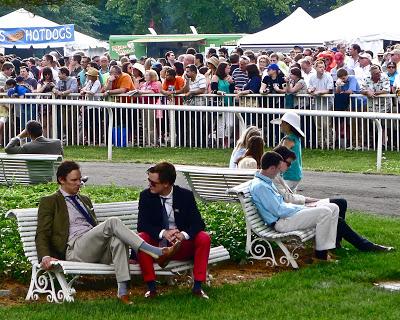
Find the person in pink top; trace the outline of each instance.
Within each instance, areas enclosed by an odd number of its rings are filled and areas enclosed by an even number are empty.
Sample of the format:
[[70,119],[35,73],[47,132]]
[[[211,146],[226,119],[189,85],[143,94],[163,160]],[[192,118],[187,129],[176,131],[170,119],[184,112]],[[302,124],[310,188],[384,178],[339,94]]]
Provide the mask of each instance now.
[[[157,134],[160,130],[160,123],[162,122],[163,114],[163,110],[145,110],[144,114],[143,125],[146,134],[144,138],[147,139],[146,144],[151,146],[152,145],[156,145],[158,140],[157,138]],[[145,81],[141,83],[136,93],[140,95],[145,94],[157,94],[161,92],[161,84],[158,78],[157,72],[153,70],[148,70],[145,72],[144,79]],[[147,96],[138,98],[139,103],[148,104],[159,104],[160,100],[158,96]],[[155,121],[156,118],[158,121]],[[154,124],[156,123],[156,127]]]

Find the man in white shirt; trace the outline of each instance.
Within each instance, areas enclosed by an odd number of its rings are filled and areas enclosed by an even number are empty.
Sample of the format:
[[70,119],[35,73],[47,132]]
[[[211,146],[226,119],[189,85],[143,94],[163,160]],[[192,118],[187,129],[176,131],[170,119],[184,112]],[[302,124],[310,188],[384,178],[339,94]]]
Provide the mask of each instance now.
[[[205,76],[199,73],[196,66],[193,64],[189,64],[185,69],[184,77],[186,81],[184,89],[184,92],[186,96],[185,103],[192,106],[202,106],[206,105],[206,100],[202,97],[195,97],[199,95],[206,93],[207,84]],[[206,145],[207,139],[200,139],[205,136],[206,124],[206,113],[202,112],[186,112],[186,119],[190,119],[190,129],[189,131],[186,124],[186,130],[183,121],[181,121],[182,126],[181,133],[186,131],[187,135],[187,140],[191,142],[191,146],[199,147],[201,146],[205,147]],[[191,132],[191,138],[189,135]]]
[[353,69],[357,80],[358,82],[361,87],[366,78],[370,76],[370,70],[372,58],[370,54],[369,54],[365,52],[359,55],[359,65]]
[[[333,92],[334,85],[332,76],[327,72],[325,72],[325,63],[320,60],[313,65],[316,70],[316,74],[310,77],[310,83],[308,89],[308,93],[314,97],[312,104],[312,108],[316,110],[333,110],[333,101],[331,96],[323,96]],[[325,117],[314,117],[315,124],[317,131],[317,135],[318,143],[321,148],[328,148],[332,146],[333,142],[333,135],[331,123],[331,118]]]
[[316,74],[316,72],[312,65],[311,61],[308,59],[305,58],[298,61],[301,67],[302,75],[302,76],[306,83],[307,87],[309,87],[310,80],[311,76]]
[[346,63],[348,67],[349,68],[354,70],[355,68],[359,67],[359,55],[361,51],[362,51],[360,46],[357,44],[352,44],[349,49],[350,58],[349,56],[347,60],[346,58]]

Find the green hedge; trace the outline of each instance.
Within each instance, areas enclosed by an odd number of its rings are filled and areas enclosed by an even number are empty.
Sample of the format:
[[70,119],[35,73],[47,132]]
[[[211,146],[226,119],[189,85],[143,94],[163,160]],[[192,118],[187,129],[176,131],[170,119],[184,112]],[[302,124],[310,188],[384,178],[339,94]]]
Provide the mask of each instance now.
[[[49,194],[57,190],[57,184],[43,184],[34,186],[15,186],[11,188],[0,186],[0,277],[8,277],[24,281],[29,281],[31,267],[24,255],[21,241],[18,234],[17,225],[15,221],[11,219],[6,219],[4,215],[8,210],[15,208],[24,208],[37,207],[41,197]],[[227,248],[230,253],[233,260],[239,261],[245,258],[245,222],[239,205],[222,203],[212,203],[210,204],[198,203],[199,209],[206,223],[207,229],[211,236],[213,246],[222,245]],[[97,203],[106,202],[128,201],[138,199],[140,190],[133,188],[110,186],[91,186],[85,188],[82,192],[90,197],[92,201]]]

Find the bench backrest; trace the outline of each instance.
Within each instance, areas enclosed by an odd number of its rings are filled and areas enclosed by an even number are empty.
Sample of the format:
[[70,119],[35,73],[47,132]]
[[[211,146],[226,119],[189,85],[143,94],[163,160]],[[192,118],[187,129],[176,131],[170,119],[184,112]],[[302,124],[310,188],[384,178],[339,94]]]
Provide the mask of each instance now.
[[63,159],[61,155],[30,154],[15,154],[15,155],[0,153],[0,184],[5,184],[9,185],[16,184],[33,184],[49,182],[56,180],[56,172],[57,168]]
[[[35,238],[37,226],[37,216],[38,208],[29,208],[27,209],[15,209],[7,212],[6,217],[11,218],[13,217],[17,219],[19,233],[21,238],[25,255],[32,264],[37,263],[38,259],[36,249]],[[94,204],[94,209],[99,223],[110,217],[117,217],[123,221],[125,225],[132,230],[136,230],[137,226],[138,212],[138,201],[131,201],[129,202],[120,202],[108,203]]]
[[237,196],[242,206],[245,216],[247,226],[256,234],[260,236],[260,232],[265,232],[273,229],[267,226],[264,221],[259,214],[257,208],[253,202],[249,189],[251,184],[251,180],[241,184],[235,187],[230,189],[227,191],[229,194],[233,194]]
[[237,194],[228,194],[225,190],[232,188],[252,179],[256,170],[254,169],[236,169],[213,167],[180,166],[176,166],[176,170],[182,173],[185,177],[189,185],[196,197],[197,197],[204,201],[226,201],[231,202],[238,201]]

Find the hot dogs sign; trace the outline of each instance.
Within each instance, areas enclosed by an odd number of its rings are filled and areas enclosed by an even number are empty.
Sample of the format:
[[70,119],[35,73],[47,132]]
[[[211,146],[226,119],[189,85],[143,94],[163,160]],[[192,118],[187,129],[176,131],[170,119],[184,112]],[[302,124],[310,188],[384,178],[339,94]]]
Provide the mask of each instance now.
[[66,42],[74,42],[74,27],[73,23],[68,25],[62,25],[54,27],[33,27],[11,28],[0,28],[0,45],[2,44],[6,45],[12,44],[16,45],[21,44],[36,44],[43,43]]

